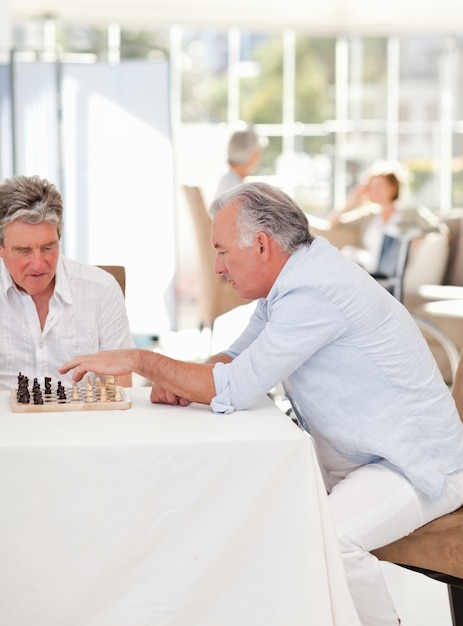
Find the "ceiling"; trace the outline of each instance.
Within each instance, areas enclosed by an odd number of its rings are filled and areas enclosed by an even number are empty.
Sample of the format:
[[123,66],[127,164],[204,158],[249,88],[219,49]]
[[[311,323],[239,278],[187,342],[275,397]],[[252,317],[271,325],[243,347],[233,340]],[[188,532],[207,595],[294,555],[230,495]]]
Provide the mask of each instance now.
[[291,28],[311,33],[336,34],[349,33],[378,34],[425,33],[463,34],[463,15],[460,0],[361,0],[108,0],[0,0],[9,4],[11,23],[50,15],[60,20],[96,24],[105,24],[116,21],[128,26],[153,28],[174,25],[189,25],[205,28],[225,28],[231,26],[255,30]]

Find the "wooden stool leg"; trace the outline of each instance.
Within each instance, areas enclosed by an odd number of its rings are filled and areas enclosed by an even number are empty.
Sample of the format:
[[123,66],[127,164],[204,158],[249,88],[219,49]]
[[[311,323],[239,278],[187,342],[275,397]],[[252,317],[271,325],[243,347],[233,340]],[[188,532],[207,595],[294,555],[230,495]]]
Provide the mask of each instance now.
[[450,585],[448,585],[449,599],[453,626],[463,626],[463,588]]

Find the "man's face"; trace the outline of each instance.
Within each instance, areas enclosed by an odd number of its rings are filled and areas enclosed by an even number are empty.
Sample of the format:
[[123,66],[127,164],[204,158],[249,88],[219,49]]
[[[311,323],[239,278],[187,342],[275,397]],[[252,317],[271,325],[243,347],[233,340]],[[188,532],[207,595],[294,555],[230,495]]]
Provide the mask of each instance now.
[[217,253],[214,266],[214,272],[225,277],[243,299],[254,299],[267,296],[266,286],[262,284],[260,268],[261,264],[259,251],[260,247],[257,241],[250,247],[241,249],[238,245],[238,235],[236,223],[237,208],[231,205],[218,212],[212,221],[212,228],[211,232],[212,244]]
[[0,256],[3,260],[15,283],[20,289],[33,296],[53,290],[57,263],[59,255],[59,239],[56,227],[48,222],[42,222],[38,224],[28,224],[16,219],[5,228],[4,243],[3,247],[0,246]]

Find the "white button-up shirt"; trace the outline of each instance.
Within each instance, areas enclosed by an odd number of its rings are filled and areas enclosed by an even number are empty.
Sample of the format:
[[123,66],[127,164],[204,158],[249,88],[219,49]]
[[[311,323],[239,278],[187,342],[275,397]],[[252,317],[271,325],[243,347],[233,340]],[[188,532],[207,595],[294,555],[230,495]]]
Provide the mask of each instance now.
[[19,372],[29,377],[31,383],[36,376],[43,385],[43,377],[50,376],[54,384],[59,380],[68,387],[72,380],[72,372],[66,375],[58,374],[58,368],[73,357],[102,350],[134,347],[134,342],[130,333],[123,294],[116,280],[107,272],[97,267],[61,257],[57,265],[55,291],[49,302],[49,310],[45,325],[42,331],[34,302],[30,296],[17,288],[4,264],[0,258],[0,313],[2,336],[0,343],[0,388],[7,389],[17,388]]

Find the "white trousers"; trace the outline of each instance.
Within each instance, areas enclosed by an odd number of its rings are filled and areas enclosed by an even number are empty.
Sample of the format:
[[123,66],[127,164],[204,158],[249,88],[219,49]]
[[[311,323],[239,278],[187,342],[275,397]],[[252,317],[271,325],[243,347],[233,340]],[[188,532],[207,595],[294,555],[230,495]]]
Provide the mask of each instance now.
[[363,626],[397,626],[400,622],[384,580],[379,561],[370,551],[395,541],[432,520],[456,509],[463,504],[463,471],[451,476],[447,487],[441,497],[434,501],[412,486],[410,482],[385,462],[359,467],[347,466],[342,469],[340,457],[334,450],[315,437],[329,493],[329,501],[338,535],[349,588],[361,622]]

